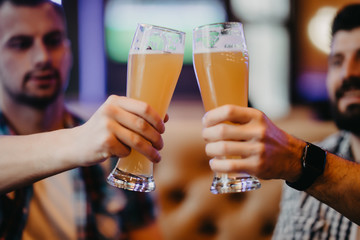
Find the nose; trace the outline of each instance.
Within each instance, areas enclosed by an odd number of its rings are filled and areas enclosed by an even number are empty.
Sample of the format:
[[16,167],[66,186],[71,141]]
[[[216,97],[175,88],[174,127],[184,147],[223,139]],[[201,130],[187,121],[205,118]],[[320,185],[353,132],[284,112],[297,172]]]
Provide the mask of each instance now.
[[360,53],[356,53],[355,55],[348,59],[344,65],[343,70],[343,79],[346,79],[352,76],[360,77]]
[[49,49],[46,46],[43,42],[39,42],[34,44],[33,53],[33,64],[38,67],[39,67],[45,64],[49,63],[49,62],[51,58]]

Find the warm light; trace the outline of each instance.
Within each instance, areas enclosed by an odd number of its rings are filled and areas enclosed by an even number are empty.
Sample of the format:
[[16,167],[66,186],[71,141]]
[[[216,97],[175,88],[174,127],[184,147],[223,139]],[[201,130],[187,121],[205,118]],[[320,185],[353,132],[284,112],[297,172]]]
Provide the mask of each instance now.
[[336,13],[337,9],[333,7],[321,7],[311,19],[307,27],[307,33],[309,38],[312,43],[317,48],[321,51],[327,54],[330,52],[331,30],[331,24],[334,17]]

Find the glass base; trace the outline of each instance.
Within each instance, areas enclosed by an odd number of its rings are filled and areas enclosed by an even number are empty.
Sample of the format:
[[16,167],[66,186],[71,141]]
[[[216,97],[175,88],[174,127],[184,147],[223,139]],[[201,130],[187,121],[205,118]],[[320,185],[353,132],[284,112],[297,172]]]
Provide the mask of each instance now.
[[115,168],[109,175],[107,179],[107,182],[111,185],[115,187],[120,188],[127,190],[141,192],[150,192],[155,190],[155,184],[154,180],[152,176],[148,177],[143,176],[139,176],[129,173],[123,171],[117,168]]
[[214,194],[232,193],[243,192],[249,191],[257,189],[261,187],[261,185],[260,181],[256,178],[251,176],[229,177],[225,174],[225,176],[216,176],[214,177],[210,191]]

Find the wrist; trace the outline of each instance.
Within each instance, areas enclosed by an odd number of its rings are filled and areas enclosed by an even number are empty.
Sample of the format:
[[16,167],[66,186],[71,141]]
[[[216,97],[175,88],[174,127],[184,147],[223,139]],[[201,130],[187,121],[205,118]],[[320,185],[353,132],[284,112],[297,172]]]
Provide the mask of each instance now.
[[293,182],[297,181],[300,177],[302,173],[302,162],[301,160],[303,156],[304,150],[307,144],[307,142],[297,139],[295,139],[297,140],[291,144],[292,148],[291,150],[292,154],[288,157],[290,164],[288,167],[287,174],[285,178],[283,179],[289,182]]
[[80,148],[78,148],[78,143],[75,132],[72,127],[71,129],[61,129],[50,133],[52,138],[54,138],[53,145],[55,145],[54,154],[57,157],[55,158],[58,163],[60,168],[69,169],[76,168],[74,167],[79,167],[78,160],[82,153],[81,152]]

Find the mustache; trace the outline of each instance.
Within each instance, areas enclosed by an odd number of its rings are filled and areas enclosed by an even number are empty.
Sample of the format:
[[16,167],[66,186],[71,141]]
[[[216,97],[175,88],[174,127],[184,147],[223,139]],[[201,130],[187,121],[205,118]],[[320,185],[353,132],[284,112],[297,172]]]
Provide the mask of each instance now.
[[24,83],[26,83],[30,78],[45,74],[44,73],[45,71],[46,75],[52,75],[56,77],[57,78],[59,78],[60,75],[57,69],[53,68],[50,64],[47,64],[40,67],[34,69],[25,74],[24,79]]
[[337,89],[335,93],[336,99],[339,99],[344,96],[347,91],[354,90],[360,90],[360,77],[352,76],[343,81],[341,86]]

